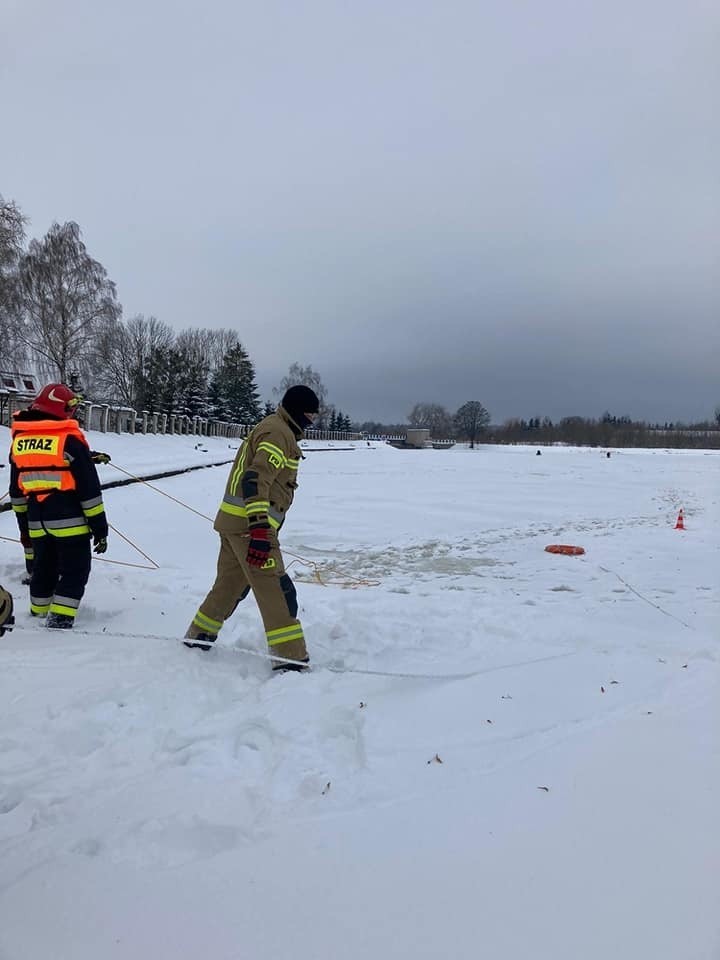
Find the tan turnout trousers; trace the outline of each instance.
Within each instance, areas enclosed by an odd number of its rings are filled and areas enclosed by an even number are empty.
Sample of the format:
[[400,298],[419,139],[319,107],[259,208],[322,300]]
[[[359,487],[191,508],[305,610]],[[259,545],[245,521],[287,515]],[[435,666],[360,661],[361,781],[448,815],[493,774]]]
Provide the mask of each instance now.
[[250,534],[220,533],[221,542],[215,582],[199,608],[186,634],[186,638],[196,638],[201,632],[215,638],[224,623],[232,614],[240,601],[252,590],[262,617],[270,655],[302,661],[307,655],[302,627],[297,617],[297,603],[295,587],[289,575],[285,572],[281,551],[275,533],[270,534],[271,550],[266,564],[261,568],[251,566],[246,559]]

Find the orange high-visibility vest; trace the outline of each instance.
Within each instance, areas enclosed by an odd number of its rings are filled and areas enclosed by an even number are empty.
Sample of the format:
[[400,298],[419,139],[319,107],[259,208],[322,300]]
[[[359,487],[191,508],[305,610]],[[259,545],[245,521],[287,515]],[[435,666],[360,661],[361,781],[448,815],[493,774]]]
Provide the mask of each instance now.
[[87,442],[76,420],[49,420],[14,421],[12,425],[12,441],[10,455],[12,461],[18,470],[18,484],[24,496],[33,495],[41,502],[54,491],[74,491],[76,487],[75,479],[70,469],[69,462],[64,456],[65,444],[68,436],[74,436],[86,446]]

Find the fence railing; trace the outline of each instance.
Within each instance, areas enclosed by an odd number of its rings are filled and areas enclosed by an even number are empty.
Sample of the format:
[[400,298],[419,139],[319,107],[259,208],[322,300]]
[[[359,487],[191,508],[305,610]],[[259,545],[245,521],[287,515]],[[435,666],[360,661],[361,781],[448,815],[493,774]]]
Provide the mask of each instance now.
[[[128,407],[83,402],[78,408],[78,417],[85,429],[108,433],[184,435],[241,439],[247,436],[255,424],[244,424],[205,418],[145,411],[140,412]],[[28,406],[34,396],[14,394],[0,395],[0,425],[11,426],[13,413]],[[336,431],[312,430],[305,435],[309,438],[331,441],[346,441],[363,439],[360,433]]]
[[34,398],[34,394],[28,394],[20,393],[14,390],[8,390],[4,389],[0,391],[0,425],[10,426],[12,421],[13,414],[18,410],[26,408]]
[[132,408],[103,404],[83,403],[80,408],[80,417],[86,429],[107,433],[191,435],[211,437],[242,438],[252,429],[252,425],[220,421],[208,418],[169,414],[152,411],[143,411],[139,413]]

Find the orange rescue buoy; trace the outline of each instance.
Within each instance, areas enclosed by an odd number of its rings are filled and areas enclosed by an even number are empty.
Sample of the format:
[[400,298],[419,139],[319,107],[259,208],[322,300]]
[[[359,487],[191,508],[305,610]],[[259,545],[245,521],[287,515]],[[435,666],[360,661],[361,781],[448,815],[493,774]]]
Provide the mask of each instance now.
[[547,552],[572,556],[579,556],[585,554],[585,550],[583,547],[570,545],[558,544],[553,544],[545,547],[545,551]]

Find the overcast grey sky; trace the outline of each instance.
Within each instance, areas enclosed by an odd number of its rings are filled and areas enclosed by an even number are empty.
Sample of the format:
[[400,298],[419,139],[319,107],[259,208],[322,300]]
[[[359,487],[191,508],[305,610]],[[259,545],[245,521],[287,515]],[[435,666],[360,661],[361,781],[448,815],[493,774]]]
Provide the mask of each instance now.
[[16,200],[31,220],[29,235],[41,236],[53,221],[78,220],[89,249],[116,282],[126,315],[150,313],[175,326],[234,326],[251,356],[265,397],[295,360],[320,371],[332,401],[356,419],[403,420],[415,401],[440,402],[452,410],[468,399],[480,399],[498,422],[510,416],[622,413],[659,420],[708,418],[720,400],[720,4],[715,0],[279,0],[122,0],[0,0],[3,137],[0,149],[0,194]]

